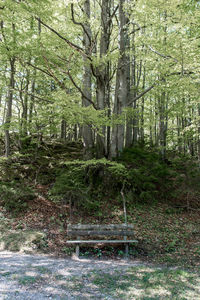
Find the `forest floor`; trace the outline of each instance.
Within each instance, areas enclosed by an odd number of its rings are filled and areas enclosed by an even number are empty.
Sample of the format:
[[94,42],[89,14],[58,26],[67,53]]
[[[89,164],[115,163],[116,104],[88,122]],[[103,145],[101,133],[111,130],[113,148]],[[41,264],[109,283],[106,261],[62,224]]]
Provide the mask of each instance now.
[[[46,198],[47,186],[38,185],[38,197],[29,203],[29,209],[16,217],[12,216],[1,207],[0,212],[0,264],[0,299],[33,300],[52,299],[56,300],[77,299],[188,299],[200,299],[200,241],[199,236],[200,222],[199,213],[184,211],[175,211],[167,205],[152,206],[144,205],[135,207],[129,215],[129,222],[135,223],[135,236],[139,242],[137,246],[130,246],[130,255],[128,260],[124,259],[124,246],[108,247],[99,244],[94,247],[81,248],[80,260],[73,257],[74,248],[66,246],[66,226],[70,219],[67,215],[68,207],[56,205]],[[122,211],[116,208],[106,221],[114,223],[123,219]],[[75,209],[72,222],[81,221],[79,216]],[[98,216],[87,217],[87,222],[97,222]],[[8,252],[4,250],[10,250],[15,252]]]
[[[199,212],[177,210],[166,204],[160,204],[155,206],[143,205],[134,207],[128,214],[128,222],[133,223],[135,227],[135,237],[138,241],[138,245],[130,245],[130,257],[133,258],[155,263],[161,263],[170,266],[178,265],[189,268],[200,268],[200,217]],[[0,207],[0,227],[1,231],[0,238],[0,249],[4,250],[47,253],[51,253],[57,256],[61,256],[70,257],[74,251],[74,247],[66,245],[67,237],[66,231],[68,222],[77,223],[83,222],[90,223],[102,223],[101,216],[90,215],[80,217],[79,211],[73,211],[73,215],[70,220],[69,213],[69,207],[66,205],[58,205],[47,199],[46,195],[48,187],[40,185],[38,187],[38,197],[33,200],[29,203],[29,208],[24,212],[14,217]],[[124,245],[113,246],[96,245],[92,247],[81,247],[81,255],[85,257],[102,258],[100,257],[115,258],[124,258]],[[107,207],[103,216],[103,223],[119,223],[123,222],[123,211],[118,205],[111,210]]]

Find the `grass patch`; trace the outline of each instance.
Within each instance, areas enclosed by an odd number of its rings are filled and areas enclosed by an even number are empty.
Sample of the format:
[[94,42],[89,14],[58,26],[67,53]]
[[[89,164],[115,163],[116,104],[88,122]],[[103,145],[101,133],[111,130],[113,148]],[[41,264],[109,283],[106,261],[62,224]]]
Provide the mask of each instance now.
[[61,277],[56,275],[55,280],[62,279],[62,284],[59,286],[64,290],[68,290],[75,291],[78,298],[80,295],[101,295],[102,299],[125,299],[123,300],[134,299],[140,300],[149,299],[173,299],[180,300],[189,299],[194,300],[199,299],[200,281],[199,272],[192,272],[187,270],[181,269],[163,268],[143,266],[138,266],[129,268],[126,270],[104,271],[100,270],[93,270],[86,274],[81,276]]
[[112,274],[99,271],[100,272],[95,271],[90,273],[90,283],[93,288],[97,288],[105,294],[115,298],[116,299],[198,299],[199,295],[200,283],[199,274],[190,272],[180,269],[174,270],[167,268],[163,269],[147,268],[142,267],[136,268],[130,268],[126,273],[116,272]]
[[8,277],[12,275],[12,273],[10,272],[0,272],[0,277]]
[[43,266],[40,266],[36,267],[37,271],[42,274],[51,274],[52,273],[51,270],[50,270],[47,268]]
[[41,280],[41,277],[35,276],[37,277],[32,276],[28,276],[26,275],[18,279],[19,284],[22,285],[31,285]]

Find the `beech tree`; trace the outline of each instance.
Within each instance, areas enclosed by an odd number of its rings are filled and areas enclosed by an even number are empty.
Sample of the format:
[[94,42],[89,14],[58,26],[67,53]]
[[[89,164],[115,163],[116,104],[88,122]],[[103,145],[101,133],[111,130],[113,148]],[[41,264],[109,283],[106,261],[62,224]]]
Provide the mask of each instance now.
[[112,158],[118,156],[123,149],[139,142],[158,146],[164,159],[167,148],[200,156],[199,86],[199,43],[197,26],[199,18],[199,5],[182,0],[141,0],[137,1],[119,0],[100,0],[67,1],[37,0],[31,2],[6,0],[1,7],[1,39],[0,43],[1,63],[0,97],[1,101],[1,133],[5,139],[5,156],[10,156],[10,132],[15,133],[21,142],[36,133],[39,139],[47,137],[61,138],[64,142],[68,139],[82,139],[85,145],[86,158],[90,158],[94,155],[99,158],[105,156]]

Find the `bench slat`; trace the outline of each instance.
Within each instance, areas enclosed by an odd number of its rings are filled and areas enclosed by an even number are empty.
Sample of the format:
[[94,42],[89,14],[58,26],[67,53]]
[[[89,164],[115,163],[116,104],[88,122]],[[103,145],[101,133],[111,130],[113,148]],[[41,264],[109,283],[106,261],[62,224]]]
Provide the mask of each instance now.
[[132,229],[134,228],[133,224],[112,224],[104,225],[86,224],[68,224],[68,230],[109,230],[114,229],[112,230],[118,229],[122,229],[120,230],[127,229]]
[[88,236],[86,235],[95,236],[133,236],[135,235],[133,231],[123,230],[113,230],[109,231],[103,230],[98,231],[96,230],[67,230],[67,234],[71,236]]
[[72,240],[74,241],[69,240],[67,241],[66,242],[66,243],[71,244],[71,243],[75,244],[79,244],[83,243],[87,244],[94,243],[136,243],[139,241],[135,240]]

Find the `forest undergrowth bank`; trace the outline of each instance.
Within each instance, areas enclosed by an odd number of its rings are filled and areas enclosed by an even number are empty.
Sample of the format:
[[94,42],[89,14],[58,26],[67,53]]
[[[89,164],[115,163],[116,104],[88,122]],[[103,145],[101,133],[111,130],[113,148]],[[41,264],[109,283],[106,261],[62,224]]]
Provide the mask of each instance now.
[[[81,143],[62,143],[58,141],[42,143],[38,149],[33,145],[29,146],[24,153],[15,152],[9,159],[1,158],[0,165],[0,199],[1,203],[0,210],[1,225],[0,248],[17,251],[54,253],[63,256],[71,256],[75,248],[66,245],[67,236],[66,232],[68,223],[93,223],[97,224],[110,223],[124,223],[123,199],[126,203],[127,221],[134,224],[136,238],[139,242],[137,246],[130,246],[130,258],[137,258],[162,263],[183,265],[189,267],[199,267],[200,249],[199,237],[200,231],[200,220],[199,216],[200,200],[199,166],[195,159],[175,153],[168,153],[166,161],[161,160],[158,150],[139,145],[133,148],[125,149],[117,160],[111,161],[104,159],[83,161],[83,148]],[[109,246],[99,245],[91,247],[82,247],[81,255],[88,257],[124,257],[124,246]]]

